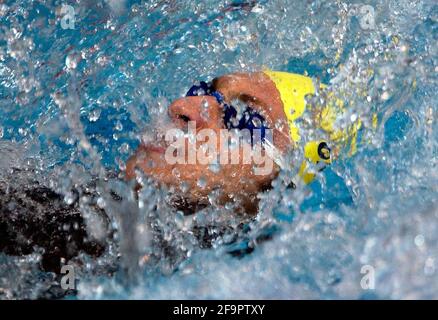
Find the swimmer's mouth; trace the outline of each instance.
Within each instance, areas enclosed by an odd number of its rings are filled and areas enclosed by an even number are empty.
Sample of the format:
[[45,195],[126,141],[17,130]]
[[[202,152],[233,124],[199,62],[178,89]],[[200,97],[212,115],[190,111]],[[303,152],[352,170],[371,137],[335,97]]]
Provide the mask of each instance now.
[[160,144],[146,143],[148,144],[143,144],[142,147],[146,152],[153,152],[155,153],[164,154],[166,150],[166,147]]

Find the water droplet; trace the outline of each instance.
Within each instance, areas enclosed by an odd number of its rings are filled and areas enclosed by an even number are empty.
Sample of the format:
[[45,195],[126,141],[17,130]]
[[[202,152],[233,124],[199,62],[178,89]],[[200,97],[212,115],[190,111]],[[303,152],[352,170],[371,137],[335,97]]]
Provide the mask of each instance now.
[[206,177],[203,177],[199,178],[197,182],[197,186],[201,188],[205,188],[207,184],[207,182],[205,178]]
[[129,153],[130,147],[128,143],[124,143],[120,146],[119,151],[120,152],[125,154]]
[[263,6],[262,6],[259,4],[255,5],[252,9],[251,12],[255,13],[260,14],[264,12],[264,10]]
[[80,63],[81,56],[75,53],[74,53],[67,55],[65,63],[67,68],[70,69],[76,69],[78,65],[79,61]]
[[423,235],[420,234],[415,237],[414,242],[417,247],[422,247],[424,245],[425,239]]
[[209,168],[209,170],[216,174],[220,172],[221,168],[220,164],[216,163],[211,163],[213,164],[210,164],[208,168]]
[[182,229],[184,226],[184,216],[183,212],[179,211],[178,211],[175,216],[175,222],[180,229]]
[[125,161],[121,160],[123,159],[117,158],[116,161],[118,165],[120,170],[123,171],[127,170],[126,169],[126,165]]
[[381,99],[385,101],[389,99],[390,97],[389,93],[386,91],[381,95]]
[[185,193],[189,191],[189,184],[187,182],[183,182],[180,184],[180,188],[183,193]]
[[180,171],[176,168],[175,167],[172,171],[172,175],[178,178],[180,177]]
[[5,4],[1,3],[3,4],[0,4],[0,17],[5,16],[3,15],[7,15],[6,14],[9,9],[9,7]]
[[64,196],[64,201],[69,205],[73,204],[75,200],[75,196],[71,193],[69,193]]
[[118,131],[122,131],[123,129],[123,125],[120,120],[117,120],[115,125],[115,129]]
[[95,122],[99,119],[101,114],[101,110],[100,109],[96,109],[92,111],[91,111],[89,115],[89,121],[91,122]]
[[28,133],[26,129],[22,128],[20,128],[19,127],[18,132],[21,136],[27,136],[27,132]]
[[100,196],[97,200],[97,203],[98,207],[102,209],[105,208],[106,203],[104,199],[101,197]]
[[357,114],[353,113],[350,117],[350,121],[353,122],[355,122],[356,121],[358,117]]
[[108,62],[108,58],[105,56],[99,56],[96,61],[98,65],[99,64],[101,66],[105,66]]
[[434,274],[435,272],[435,262],[433,258],[429,257],[426,260],[424,268],[424,273],[429,276]]
[[208,121],[210,116],[209,111],[209,104],[207,100],[203,100],[201,105],[202,107],[201,114],[201,118],[207,121]]

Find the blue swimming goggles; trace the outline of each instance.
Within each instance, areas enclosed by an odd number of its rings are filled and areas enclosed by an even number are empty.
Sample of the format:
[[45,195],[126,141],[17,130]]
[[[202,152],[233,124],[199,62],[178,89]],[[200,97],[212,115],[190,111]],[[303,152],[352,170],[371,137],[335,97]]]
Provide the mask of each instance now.
[[261,143],[265,142],[266,130],[270,128],[266,124],[265,118],[252,108],[251,109],[248,105],[241,115],[240,119],[237,119],[238,113],[236,108],[229,104],[225,103],[223,95],[219,92],[215,90],[213,86],[207,82],[201,81],[199,85],[193,85],[186,94],[186,96],[210,96],[215,97],[218,103],[224,107],[224,124],[227,129],[237,129],[239,130],[248,129],[251,135],[251,144],[254,145],[254,130],[260,131]]

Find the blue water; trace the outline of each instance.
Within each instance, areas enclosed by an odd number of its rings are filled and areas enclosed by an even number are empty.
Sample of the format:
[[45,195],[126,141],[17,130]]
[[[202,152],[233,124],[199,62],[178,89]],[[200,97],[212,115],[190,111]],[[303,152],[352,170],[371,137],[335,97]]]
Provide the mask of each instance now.
[[[249,239],[237,245],[252,245],[261,232],[272,234],[272,240],[257,244],[253,252],[239,259],[230,257],[224,244],[205,251],[192,247],[190,257],[183,260],[175,272],[144,268],[136,269],[137,281],[127,282],[125,274],[93,276],[91,270],[116,256],[111,251],[99,262],[91,260],[80,276],[78,298],[280,298],[291,299],[314,298],[437,298],[438,282],[437,136],[438,8],[434,1],[358,1],[343,3],[332,1],[295,2],[286,0],[256,1],[64,1],[74,7],[74,29],[63,29],[57,9],[65,2],[7,1],[0,5],[0,142],[11,142],[20,150],[18,162],[25,163],[30,159],[62,190],[58,176],[80,166],[86,172],[124,170],[124,163],[139,143],[140,137],[170,101],[183,95],[194,82],[230,72],[259,70],[264,67],[276,70],[305,73],[326,83],[366,125],[360,133],[364,142],[353,157],[341,157],[312,184],[297,191],[285,191],[276,186],[262,201],[262,206]],[[361,267],[371,265],[375,271],[375,289],[363,289]],[[362,9],[365,4],[374,9],[374,26],[364,25]],[[377,129],[372,131],[369,119],[374,112],[380,117]],[[0,275],[4,288],[13,281],[1,268]],[[38,289],[32,288],[17,292],[18,297],[32,296]],[[2,257],[4,266],[23,263],[11,257]],[[160,201],[160,193],[148,189],[150,202]],[[71,185],[81,180],[73,174],[69,176]],[[93,151],[80,146],[89,141]],[[185,246],[188,235],[179,238]],[[34,257],[25,263],[33,265]]]

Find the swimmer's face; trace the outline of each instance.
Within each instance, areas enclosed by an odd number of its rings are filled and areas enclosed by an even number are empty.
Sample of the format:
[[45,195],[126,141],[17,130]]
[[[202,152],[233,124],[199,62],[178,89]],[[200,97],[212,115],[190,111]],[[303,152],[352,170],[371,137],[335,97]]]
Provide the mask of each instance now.
[[[172,188],[179,197],[186,204],[195,205],[209,205],[208,197],[214,190],[219,204],[230,203],[236,203],[236,209],[250,213],[255,211],[257,207],[257,193],[268,187],[278,173],[278,168],[261,148],[260,159],[248,162],[243,153],[249,149],[240,148],[238,162],[227,161],[219,166],[215,165],[212,171],[212,165],[203,163],[197,157],[195,162],[189,161],[188,138],[185,138],[185,157],[178,163],[170,163],[168,156],[170,141],[151,144],[142,144],[128,162],[126,174],[128,179],[134,178],[136,174],[136,169],[151,177],[158,182]],[[213,81],[214,90],[220,93],[227,104],[235,104],[241,102],[246,106],[263,117],[271,135],[271,140],[277,149],[284,153],[290,146],[289,130],[279,93],[274,84],[265,74],[260,72],[248,74],[239,73],[222,76]],[[224,120],[224,105],[219,103],[214,96],[205,95],[203,96],[190,96],[178,99],[169,106],[169,116],[175,129],[187,130],[189,123],[199,133],[204,129],[209,129],[209,133],[214,132],[217,138],[217,150],[221,150],[220,157],[225,156],[220,148],[220,136],[229,128]],[[201,154],[205,154],[205,139],[192,145],[196,152],[201,150]],[[230,149],[227,159],[235,158],[235,152]]]

